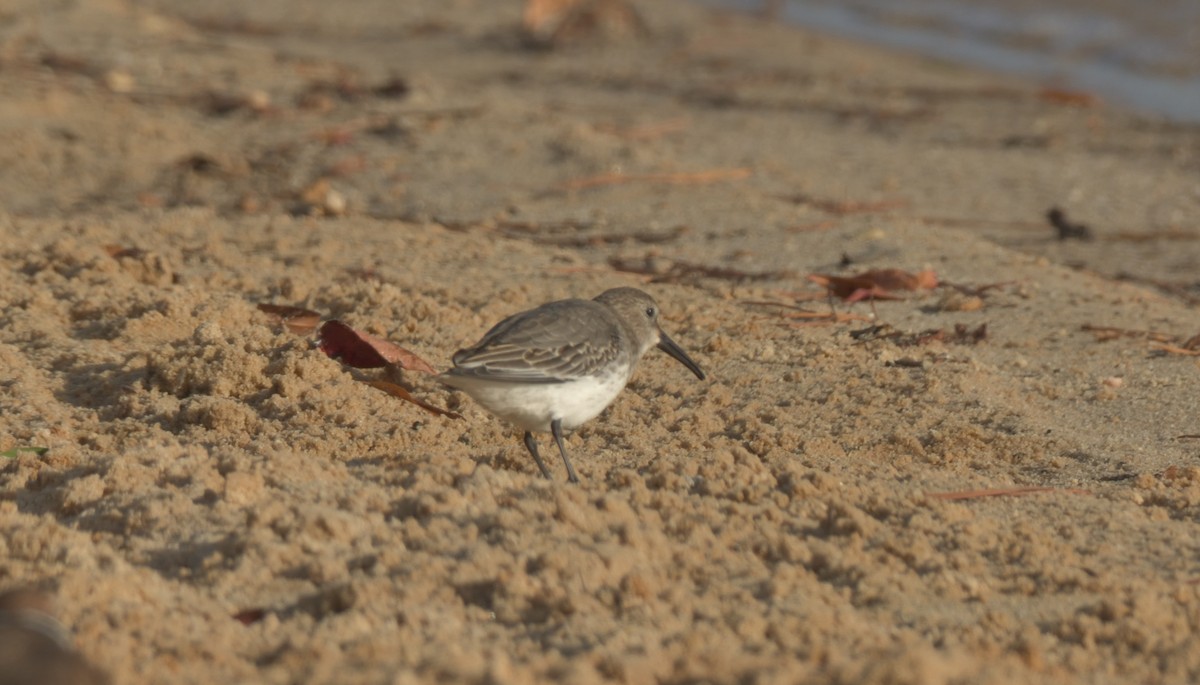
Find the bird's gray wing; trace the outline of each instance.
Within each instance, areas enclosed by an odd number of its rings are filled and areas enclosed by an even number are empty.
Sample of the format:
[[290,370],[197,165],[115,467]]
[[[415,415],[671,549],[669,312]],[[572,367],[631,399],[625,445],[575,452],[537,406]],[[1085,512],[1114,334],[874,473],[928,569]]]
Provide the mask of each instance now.
[[566,300],[545,305],[533,310],[514,315],[498,323],[474,346],[458,351],[452,358],[455,366],[446,373],[451,376],[470,377],[518,383],[553,383],[570,381],[592,374],[596,369],[612,362],[621,355],[620,329],[613,316],[603,305],[585,300]]

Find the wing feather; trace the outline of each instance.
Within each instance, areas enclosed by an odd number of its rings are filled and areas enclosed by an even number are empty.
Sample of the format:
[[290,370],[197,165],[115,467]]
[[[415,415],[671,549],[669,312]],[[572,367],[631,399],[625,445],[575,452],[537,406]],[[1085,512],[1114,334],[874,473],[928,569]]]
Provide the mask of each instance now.
[[476,345],[459,351],[452,358],[455,366],[446,373],[451,376],[468,377],[518,383],[554,383],[571,381],[591,374],[598,368],[610,363],[622,354],[620,328],[613,315],[602,305],[588,300],[566,300],[548,304],[507,318],[489,330]]

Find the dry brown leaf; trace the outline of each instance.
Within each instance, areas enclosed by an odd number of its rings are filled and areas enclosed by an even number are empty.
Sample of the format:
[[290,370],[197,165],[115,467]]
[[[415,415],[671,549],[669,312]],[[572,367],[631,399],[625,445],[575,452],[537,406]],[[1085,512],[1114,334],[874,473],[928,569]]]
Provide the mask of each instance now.
[[329,320],[321,327],[319,335],[319,348],[330,357],[355,368],[378,368],[390,365],[394,365],[402,369],[412,370],[430,374],[436,374],[436,370],[417,355],[388,341],[358,331],[338,320]]
[[261,608],[252,608],[239,611],[231,617],[243,625],[251,625],[263,619],[266,615],[266,610]]
[[142,249],[135,247],[127,247],[116,244],[107,244],[102,247],[108,255],[115,259],[126,257],[138,258],[145,253]]
[[461,415],[455,412],[435,406],[417,398],[404,388],[392,382],[381,380],[366,380],[365,383],[392,396],[414,404],[435,415],[445,416],[454,419],[462,419]]
[[287,327],[292,333],[301,334],[311,333],[316,327],[321,317],[319,313],[308,309],[285,305],[279,305],[268,303],[258,303],[257,308],[268,315],[274,323],[279,323]]
[[910,291],[937,288],[938,280],[935,272],[927,269],[914,274],[898,269],[880,269],[867,271],[853,276],[841,276],[825,274],[810,274],[808,280],[826,288],[834,295],[850,302],[866,299],[903,299],[892,291],[901,290]]

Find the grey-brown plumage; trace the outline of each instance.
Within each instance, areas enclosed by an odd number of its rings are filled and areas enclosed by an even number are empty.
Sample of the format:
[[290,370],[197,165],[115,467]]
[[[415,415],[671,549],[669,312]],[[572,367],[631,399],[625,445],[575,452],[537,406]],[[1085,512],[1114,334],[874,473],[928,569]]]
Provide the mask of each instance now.
[[556,439],[571,481],[578,481],[562,442],[562,430],[572,431],[604,410],[626,385],[640,356],[656,345],[688,367],[698,378],[705,379],[703,371],[659,328],[657,303],[647,294],[634,288],[618,288],[606,291],[593,300],[571,299],[553,302],[508,317],[490,329],[478,343],[453,355],[454,367],[439,377],[444,383],[467,392],[488,411],[525,430],[525,443],[546,478],[551,476],[539,455],[531,432],[551,432]]

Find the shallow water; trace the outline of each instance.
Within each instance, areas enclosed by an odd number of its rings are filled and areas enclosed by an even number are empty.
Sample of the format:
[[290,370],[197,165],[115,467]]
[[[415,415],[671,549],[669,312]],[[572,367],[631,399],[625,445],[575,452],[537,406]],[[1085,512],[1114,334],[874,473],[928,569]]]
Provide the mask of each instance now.
[[[1159,0],[1137,3],[1126,0],[1023,0],[784,0],[778,4],[780,18],[804,26],[958,62],[1030,77],[1050,85],[1088,91],[1119,105],[1181,121],[1200,122],[1200,0]],[[719,4],[750,10],[762,10],[764,0],[720,0]]]

